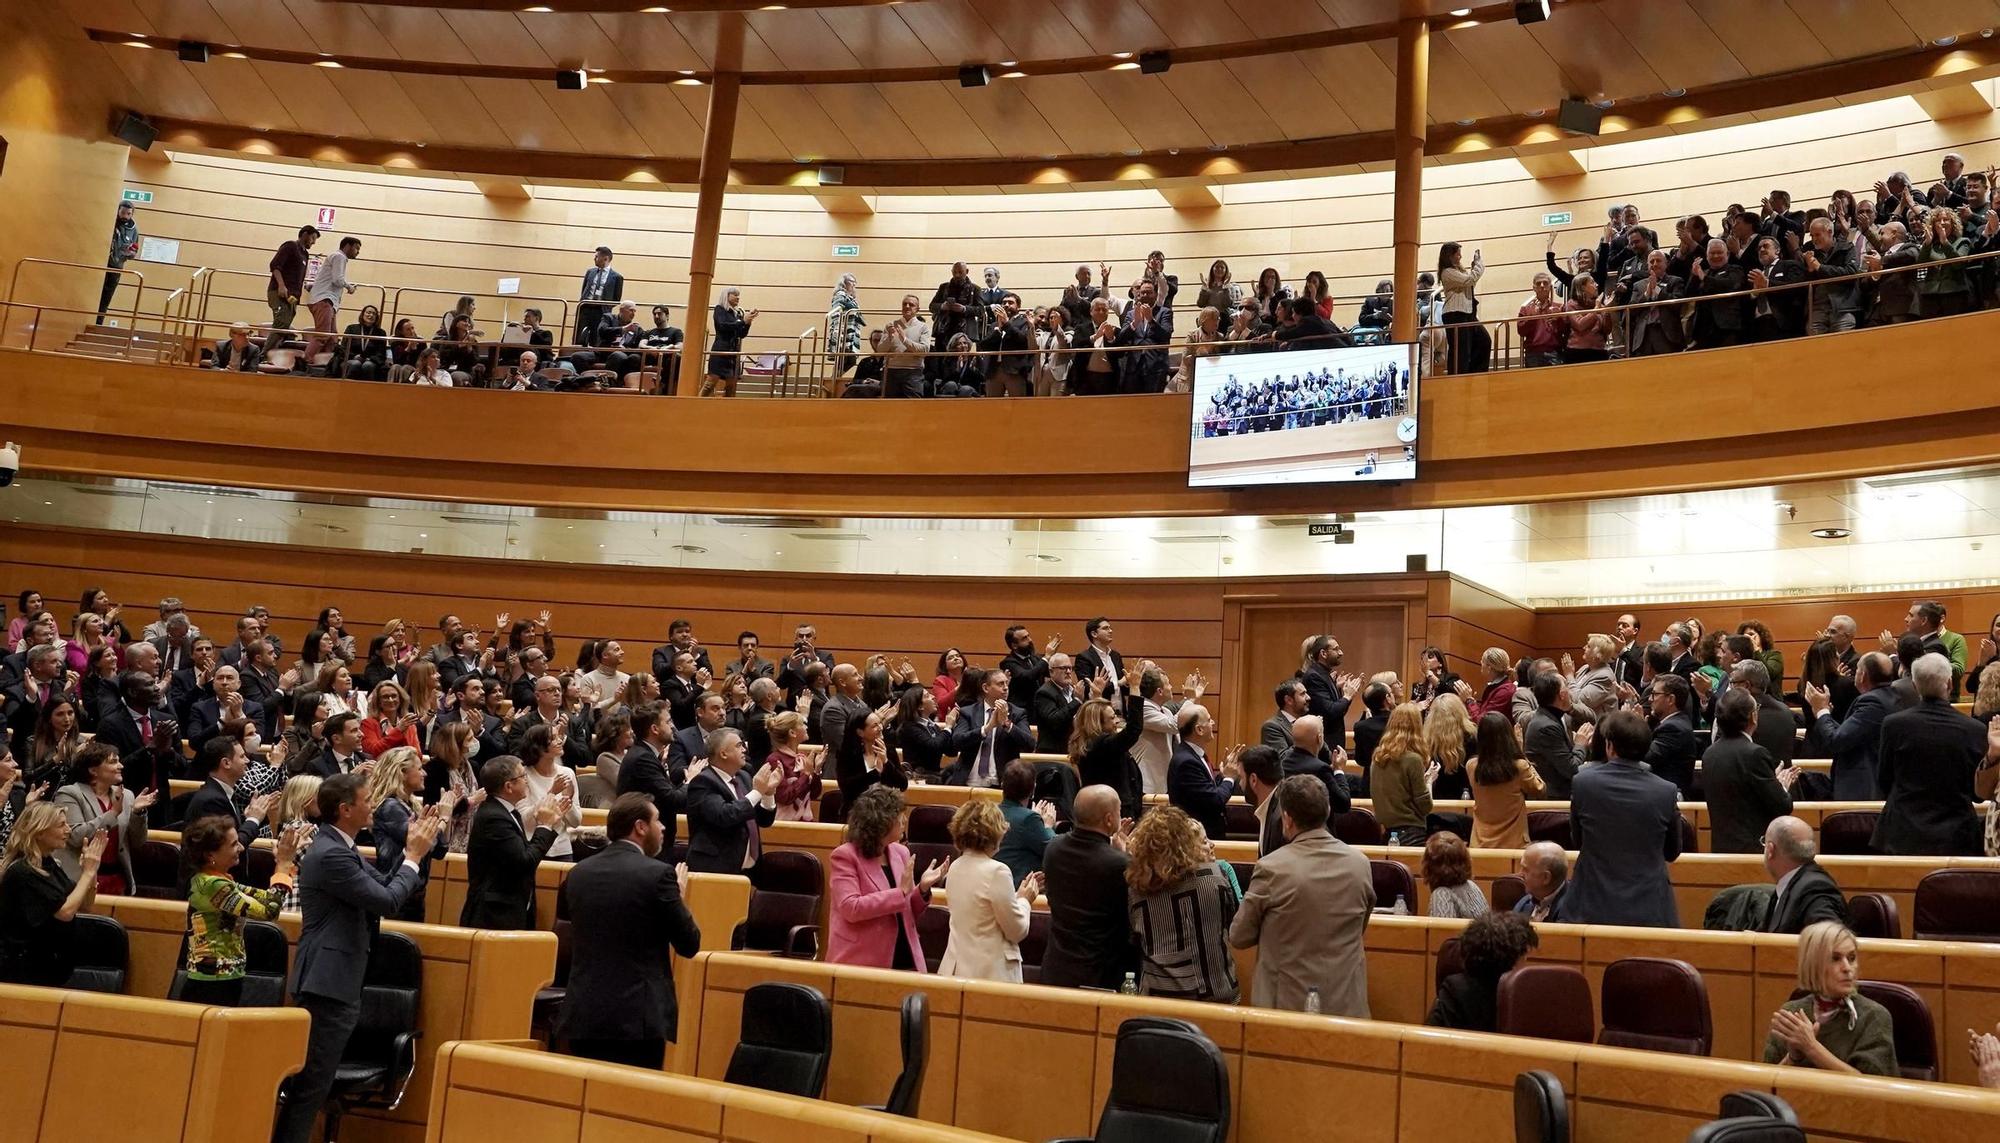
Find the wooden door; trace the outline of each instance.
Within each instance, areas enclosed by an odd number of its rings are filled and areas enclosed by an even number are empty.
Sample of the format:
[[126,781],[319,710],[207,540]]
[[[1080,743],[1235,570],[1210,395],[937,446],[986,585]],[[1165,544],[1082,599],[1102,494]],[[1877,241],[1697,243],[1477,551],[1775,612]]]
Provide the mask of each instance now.
[[[1382,670],[1395,670],[1408,681],[1408,605],[1402,601],[1368,601],[1364,602],[1250,603],[1241,604],[1240,651],[1234,675],[1237,696],[1222,734],[1223,744],[1256,743],[1258,728],[1273,712],[1275,686],[1301,668],[1301,643],[1309,637],[1327,633],[1339,641],[1345,655],[1339,671],[1366,676]],[[1349,727],[1358,716],[1358,706],[1348,719]]]

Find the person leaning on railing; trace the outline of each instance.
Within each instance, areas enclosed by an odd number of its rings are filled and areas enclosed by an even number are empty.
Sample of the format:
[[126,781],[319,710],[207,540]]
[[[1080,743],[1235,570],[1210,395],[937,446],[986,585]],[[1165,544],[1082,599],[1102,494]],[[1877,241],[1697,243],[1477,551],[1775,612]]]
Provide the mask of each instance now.
[[[1969,312],[1976,307],[1967,263],[1951,261],[1974,253],[1974,241],[1964,235],[1958,214],[1949,208],[1935,207],[1923,216],[1921,246],[1917,261],[1922,264],[1947,263],[1929,266],[1916,285],[1921,317],[1950,316]],[[1980,242],[1989,244],[2000,231],[2000,215],[1989,214],[1980,236]]]
[[1726,241],[1712,238],[1707,244],[1703,259],[1693,264],[1688,294],[1698,299],[1715,298],[1696,302],[1693,323],[1694,347],[1703,349],[1743,344],[1749,336],[1749,299],[1735,295],[1748,290],[1748,275],[1745,269],[1731,260]]

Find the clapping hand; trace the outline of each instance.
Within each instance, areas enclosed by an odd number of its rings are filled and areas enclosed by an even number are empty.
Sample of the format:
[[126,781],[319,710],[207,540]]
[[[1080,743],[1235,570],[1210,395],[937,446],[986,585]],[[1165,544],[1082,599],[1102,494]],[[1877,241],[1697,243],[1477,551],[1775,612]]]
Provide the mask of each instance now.
[[1433,759],[1425,769],[1423,777],[1424,786],[1429,787],[1434,785],[1441,771],[1441,764]]
[[571,801],[567,794],[556,793],[538,804],[535,810],[535,818],[538,826],[553,828],[566,816],[570,809]]
[[1693,688],[1699,695],[1705,699],[1714,691],[1714,680],[1707,674],[1697,671],[1689,678]]
[[1817,1043],[1816,1026],[1813,1021],[1798,1011],[1780,1008],[1773,1016],[1769,1028],[1771,1034],[1785,1044],[1794,1058],[1802,1058],[1811,1047]]
[[1594,738],[1595,729],[1593,724],[1584,724],[1575,732],[1574,741],[1577,748],[1583,750],[1588,750]]
[[1782,788],[1788,792],[1793,788],[1800,772],[1797,767],[1788,763],[1779,767],[1775,772],[1776,779]]
[[1808,682],[1802,687],[1802,693],[1808,707],[1814,712],[1815,716],[1826,713],[1830,706],[1829,688]]
[[1189,674],[1184,681],[1184,690],[1190,701],[1198,701],[1206,691],[1207,681],[1198,670]]
[[1560,663],[1561,672],[1566,676],[1575,674],[1575,665],[1572,657],[1569,653],[1564,653],[1561,658]]
[[439,837],[441,828],[440,819],[430,816],[420,815],[408,825],[405,842],[405,855],[407,860],[420,861],[432,851]]
[[917,883],[918,892],[928,893],[941,880],[945,877],[949,869],[950,861],[946,859],[941,861],[933,861],[925,870],[922,876]]
[[690,783],[700,774],[709,768],[709,763],[707,759],[696,759],[686,767],[683,778],[683,783]]
[[268,821],[271,810],[275,807],[280,796],[278,792],[269,792],[251,799],[246,810],[246,818],[261,822]]
[[1462,678],[1454,681],[1454,691],[1460,699],[1469,703],[1475,698],[1471,686]]
[[94,875],[101,863],[102,857],[110,839],[110,834],[101,832],[93,836],[85,842],[81,854],[81,868],[83,876],[94,880]]
[[1044,874],[1038,870],[1025,876],[1017,890],[1017,895],[1023,900],[1031,903],[1042,894],[1044,883]]
[[753,789],[768,798],[774,793],[782,779],[782,772],[774,765],[767,763],[758,772],[753,780]]
[[130,812],[136,814],[143,814],[157,802],[157,790],[147,790],[135,798],[130,808]]
[[1054,654],[1059,649],[1061,642],[1061,635],[1059,633],[1051,635],[1044,645],[1043,652],[1045,656]]
[[[1971,1052],[1978,1074],[1978,1080],[1981,1086],[1991,1089],[2000,1089],[2000,1037],[1993,1033],[1980,1034],[1968,1030]],[[2000,1032],[2000,1026],[1996,1026],[1996,1032]]]
[[1056,807],[1053,802],[1045,799],[1036,801],[1033,806],[1034,811],[1039,815],[1047,826],[1052,829],[1056,826],[1058,816]]

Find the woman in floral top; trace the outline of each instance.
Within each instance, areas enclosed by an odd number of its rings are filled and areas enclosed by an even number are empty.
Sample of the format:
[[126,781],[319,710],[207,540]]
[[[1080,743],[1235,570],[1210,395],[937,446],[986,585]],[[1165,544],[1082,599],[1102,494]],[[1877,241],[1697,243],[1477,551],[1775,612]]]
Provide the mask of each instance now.
[[237,883],[231,874],[244,852],[234,821],[217,814],[188,823],[183,835],[181,851],[195,870],[189,891],[186,979],[178,1000],[231,1007],[239,1002],[246,969],[242,919],[277,921],[289,897],[294,883],[296,853],[310,826],[290,826],[276,840],[276,867],[269,890],[259,890]]

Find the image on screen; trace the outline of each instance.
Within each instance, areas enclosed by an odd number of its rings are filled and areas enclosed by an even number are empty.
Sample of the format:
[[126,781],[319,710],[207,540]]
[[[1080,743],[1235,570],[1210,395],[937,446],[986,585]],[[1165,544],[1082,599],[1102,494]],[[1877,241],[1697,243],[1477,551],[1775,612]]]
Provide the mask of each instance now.
[[1407,343],[1295,351],[1213,355],[1198,360],[1194,376],[1189,473],[1190,487],[1409,480],[1416,476],[1417,428],[1416,347]]

